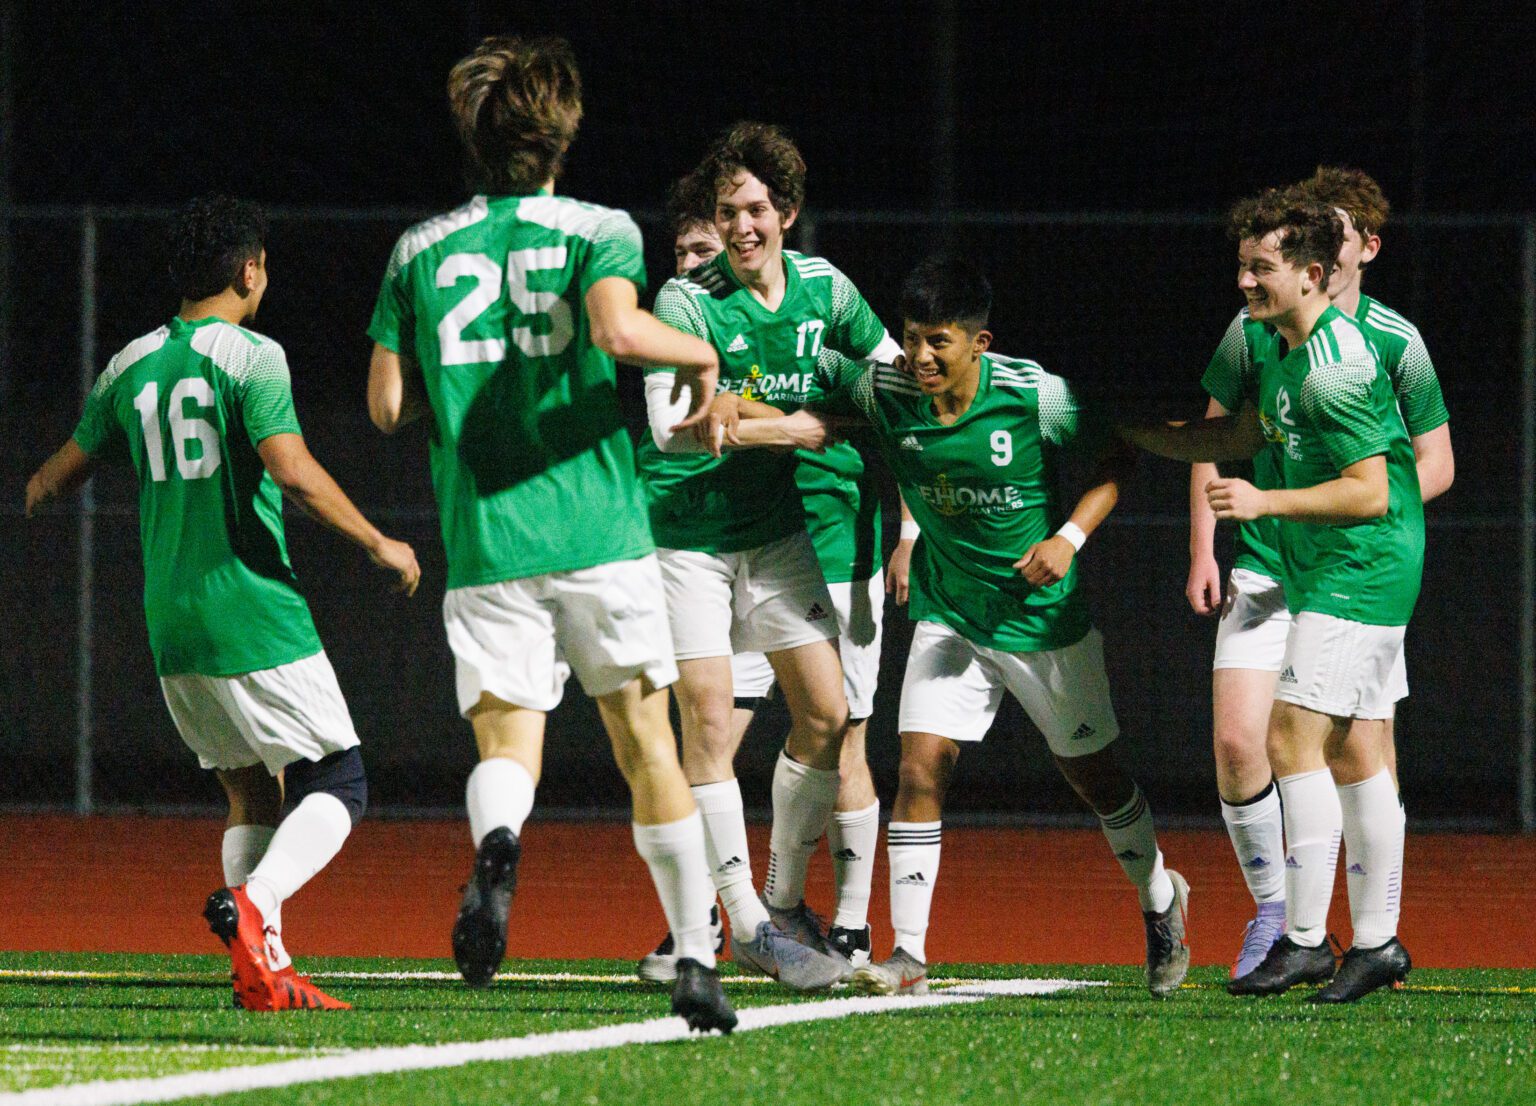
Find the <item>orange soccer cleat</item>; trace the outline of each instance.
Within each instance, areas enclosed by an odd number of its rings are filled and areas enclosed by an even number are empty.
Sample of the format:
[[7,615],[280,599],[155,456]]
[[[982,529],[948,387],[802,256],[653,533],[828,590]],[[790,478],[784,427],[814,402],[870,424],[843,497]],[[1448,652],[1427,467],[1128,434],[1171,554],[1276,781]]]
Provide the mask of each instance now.
[[306,977],[299,975],[291,964],[277,971],[271,967],[262,917],[241,886],[221,889],[210,895],[205,905],[204,914],[212,932],[221,939],[229,950],[231,958],[235,1005],[246,1010],[267,1011],[302,1009],[351,1009],[350,1005],[324,993]]

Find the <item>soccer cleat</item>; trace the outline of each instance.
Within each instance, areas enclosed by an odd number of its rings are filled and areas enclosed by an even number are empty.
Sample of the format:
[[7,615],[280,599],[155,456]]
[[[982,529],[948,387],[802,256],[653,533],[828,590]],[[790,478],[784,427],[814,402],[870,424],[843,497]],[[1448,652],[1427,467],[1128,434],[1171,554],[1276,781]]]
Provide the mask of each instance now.
[[1166,910],[1159,912],[1143,911],[1146,939],[1147,979],[1149,990],[1154,997],[1164,997],[1177,990],[1188,972],[1190,955],[1186,932],[1189,890],[1188,884],[1178,872],[1169,869],[1168,874],[1174,888],[1174,900]]
[[1352,948],[1346,952],[1332,980],[1308,1000],[1313,1003],[1334,1004],[1350,1003],[1381,987],[1399,984],[1405,979],[1412,967],[1410,956],[1405,947],[1394,937],[1383,945],[1370,949]]
[[820,952],[830,952],[827,941],[827,929],[821,918],[802,900],[792,908],[774,907],[762,896],[762,901],[774,926],[802,945]]
[[300,976],[290,964],[279,970],[272,969],[267,950],[267,942],[260,913],[250,901],[243,886],[218,890],[208,897],[203,912],[212,932],[222,940],[230,952],[233,977],[233,1002],[236,1007],[252,1011],[273,1011],[303,1009],[351,1009],[350,1005],[323,992],[306,977]]
[[1230,978],[1236,979],[1246,975],[1259,965],[1272,946],[1285,932],[1285,905],[1283,901],[1259,904],[1257,916],[1246,925],[1240,951],[1232,969]]
[[516,885],[516,871],[520,853],[519,839],[507,826],[500,826],[486,835],[479,846],[470,880],[464,889],[461,905],[452,933],[452,945],[456,963],[465,981],[472,987],[482,988],[490,985],[505,953],[510,904]]
[[705,1032],[716,1029],[728,1035],[738,1023],[738,1019],[724,993],[717,970],[708,968],[691,958],[680,958],[675,961],[675,980],[671,996],[671,1011],[684,1018],[690,1029]]
[[854,971],[849,985],[859,993],[875,995],[927,994],[929,989],[926,974],[926,965],[898,946],[887,961],[876,963],[868,963]]
[[[662,983],[672,983],[677,977],[676,963],[678,959],[675,949],[673,936],[669,931],[656,949],[641,959],[637,966],[637,976],[644,981]],[[725,941],[723,926],[720,917],[718,903],[710,907],[710,926],[715,955],[723,954]]]
[[827,950],[846,962],[848,975],[871,962],[871,930],[867,924],[861,928],[834,927],[828,932],[826,940]]
[[732,959],[742,968],[760,972],[797,991],[810,991],[823,989],[843,978],[846,965],[838,958],[807,947],[795,941],[768,921],[760,923],[750,941],[743,941],[733,932],[731,939]]
[[1228,982],[1227,991],[1234,995],[1271,995],[1281,993],[1300,983],[1325,983],[1333,977],[1335,969],[1334,954],[1326,941],[1314,948],[1298,945],[1284,934],[1271,948],[1259,965],[1252,971]]

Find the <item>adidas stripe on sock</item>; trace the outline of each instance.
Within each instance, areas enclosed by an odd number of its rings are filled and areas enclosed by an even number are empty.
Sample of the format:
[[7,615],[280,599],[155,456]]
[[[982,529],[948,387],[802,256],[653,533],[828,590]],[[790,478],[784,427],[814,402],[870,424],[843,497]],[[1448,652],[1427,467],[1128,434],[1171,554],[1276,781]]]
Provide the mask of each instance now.
[[768,920],[768,915],[754,888],[740,788],[737,779],[732,779],[691,787],[702,820],[707,861],[711,877],[737,937],[742,940],[751,940],[761,922]]
[[1282,813],[1279,790],[1273,780],[1253,798],[1238,804],[1221,803],[1222,818],[1248,888],[1256,903],[1284,902],[1285,893],[1285,875]]
[[1283,805],[1285,839],[1287,843],[1286,870],[1287,935],[1298,945],[1315,948],[1324,941],[1342,829],[1342,814],[1338,792],[1327,768],[1279,778],[1277,782]]
[[775,908],[793,908],[803,900],[806,869],[809,859],[827,828],[835,805],[840,779],[838,769],[822,770],[795,761],[786,751],[781,751],[775,769],[772,785],[773,822],[770,838],[770,858],[764,885],[764,898]]
[[1122,807],[1107,815],[1100,815],[1101,828],[1120,866],[1137,890],[1141,908],[1145,912],[1160,912],[1168,909],[1174,898],[1174,887],[1164,868],[1162,855],[1157,844],[1151,808],[1139,786],[1135,784],[1132,796]]
[[697,811],[680,820],[658,825],[631,824],[637,853],[646,861],[663,908],[678,958],[693,958],[706,967],[715,967],[714,943],[711,934],[710,919],[715,893],[705,855],[703,822]]
[[836,927],[862,930],[867,923],[876,848],[878,843],[880,805],[878,800],[866,808],[855,811],[834,811],[827,832],[828,842],[833,861],[836,887],[836,911],[832,925]]
[[1376,948],[1396,936],[1399,917],[1406,817],[1386,768],[1361,783],[1337,786],[1342,818],[1342,832],[1348,864],[1346,870],[1353,934],[1353,948]]
[[888,853],[890,868],[890,903],[892,927],[895,932],[895,947],[903,949],[919,961],[926,963],[925,940],[929,922],[933,892],[939,869],[941,846],[941,821],[917,823],[892,821],[887,828]]
[[472,839],[477,850],[485,836],[498,827],[505,826],[519,836],[534,803],[535,783],[530,773],[520,762],[500,756],[481,760],[471,772],[466,785],[466,802]]

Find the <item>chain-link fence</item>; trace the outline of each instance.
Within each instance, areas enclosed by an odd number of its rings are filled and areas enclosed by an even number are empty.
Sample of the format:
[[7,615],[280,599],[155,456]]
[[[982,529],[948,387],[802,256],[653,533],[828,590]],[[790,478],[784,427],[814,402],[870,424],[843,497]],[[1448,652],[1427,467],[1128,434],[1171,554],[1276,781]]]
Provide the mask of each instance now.
[[[90,808],[216,806],[220,793],[179,742],[160,697],[143,626],[135,479],[125,468],[105,470],[81,498],[24,521],[19,508],[26,475],[72,432],[84,386],[123,343],[163,322],[176,306],[163,278],[162,211],[22,208],[8,224],[12,286],[5,290],[11,363],[1,391],[0,550],[13,575],[0,597],[0,804]],[[1417,820],[1532,829],[1532,391],[1536,362],[1536,218],[1452,218],[1394,222],[1366,289],[1420,326],[1439,369],[1457,449],[1456,486],[1429,508],[1425,586],[1407,641],[1413,695],[1398,716],[1401,771],[1409,812]],[[380,528],[415,545],[426,575],[414,601],[394,597],[357,550],[293,511],[287,516],[291,553],[365,745],[376,803],[392,810],[458,808],[474,746],[454,706],[452,667],[438,613],[445,572],[421,431],[385,440],[368,423],[364,401],[371,305],[394,237],[422,212],[314,210],[275,211],[269,243],[270,288],[257,326],[287,348],[300,420],[312,450]],[[834,259],[894,330],[897,288],[912,263],[940,243],[984,263],[996,286],[995,348],[1033,358],[1092,392],[1149,413],[1194,415],[1204,410],[1198,379],[1238,301],[1233,250],[1212,216],[972,214],[941,224],[919,215],[826,212],[803,221],[801,246]],[[1215,811],[1208,676],[1214,624],[1191,614],[1185,601],[1187,468],[1148,458],[1115,515],[1085,551],[1083,568],[1106,649],[1127,751],[1161,813],[1206,816]],[[984,745],[963,755],[949,806],[959,816],[1059,814],[1078,809],[1027,718],[1010,702]],[[617,811],[627,802],[595,712],[574,684],[550,723],[541,806]],[[878,786],[889,797],[896,779],[895,707],[911,629],[904,612],[892,606],[869,750]],[[750,734],[738,765],[749,803],[763,804],[785,717],[769,708]],[[655,284],[671,270],[667,239],[656,219],[641,217]],[[621,369],[623,395],[635,431],[644,423],[638,372]]]

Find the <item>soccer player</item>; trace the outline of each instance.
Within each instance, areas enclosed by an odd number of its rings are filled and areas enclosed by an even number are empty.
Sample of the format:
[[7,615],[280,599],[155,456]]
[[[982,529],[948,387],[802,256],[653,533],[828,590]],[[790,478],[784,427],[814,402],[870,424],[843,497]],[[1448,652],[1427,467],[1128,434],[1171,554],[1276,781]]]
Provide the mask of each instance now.
[[[1236,532],[1237,553],[1224,605],[1213,549],[1215,518],[1206,501],[1205,486],[1220,475],[1212,463],[1191,466],[1191,563],[1186,595],[1198,614],[1221,613],[1213,669],[1216,777],[1224,821],[1258,912],[1246,928],[1232,978],[1251,972],[1284,929],[1285,909],[1281,806],[1265,750],[1265,735],[1289,625],[1273,519],[1241,523]],[[1449,487],[1455,471],[1447,414],[1427,349],[1414,326],[1360,291],[1364,266],[1377,256],[1389,206],[1377,183],[1359,170],[1320,166],[1298,193],[1337,210],[1343,223],[1345,241],[1327,290],[1335,306],[1359,325],[1380,355],[1397,396],[1414,452],[1422,496],[1426,502]],[[1234,319],[1201,381],[1211,397],[1207,415],[1218,418],[1257,400],[1257,352],[1276,341],[1273,328],[1250,317],[1246,309]],[[1277,471],[1263,452],[1253,461],[1256,486],[1273,487]],[[1391,718],[1383,725],[1387,766],[1397,784]],[[1407,694],[1406,669],[1400,659],[1394,677],[1398,699]]]
[[[869,961],[868,906],[879,827],[879,804],[865,757],[865,737],[876,690],[883,611],[883,585],[876,558],[881,535],[878,494],[866,479],[863,460],[855,446],[843,441],[817,451],[802,451],[795,475],[803,500],[806,524],[833,601],[839,629],[839,653],[850,714],[840,758],[840,784],[827,835],[835,872],[836,912],[821,944],[857,967]],[[714,185],[690,175],[675,183],[667,202],[675,239],[676,275],[680,277],[719,254],[723,246],[714,224]],[[730,657],[733,694],[731,743],[738,748],[758,706],[771,692],[775,676],[766,655],[756,651],[735,653]],[[670,934],[637,965],[641,979],[669,981],[675,954]],[[716,419],[730,419],[742,398],[727,391],[716,398]],[[815,943],[823,925],[808,907],[796,919],[806,922],[806,936]],[[824,349],[822,358],[841,358],[840,354]]]
[[[680,670],[677,692],[683,727],[683,764],[704,817],[715,885],[731,921],[733,957],[799,990],[825,986],[848,971],[847,959],[808,950],[785,933],[822,948],[824,935],[802,901],[806,862],[832,818],[840,790],[839,759],[849,712],[837,650],[838,616],[807,527],[795,455],[757,451],[718,456],[693,434],[671,434],[678,413],[671,370],[662,367],[646,377],[652,436],[641,443],[639,456],[662,565]],[[709,263],[667,283],[656,299],[657,318],[710,342],[719,356],[727,406],[741,402],[798,407],[818,360],[829,351],[860,360],[893,342],[851,282],[826,261],[784,250],[783,241],[805,198],[805,164],[793,142],[776,126],[738,122],[719,138],[693,175],[709,192],[723,251]],[[791,716],[791,730],[774,772],[771,852],[762,900],[753,886],[740,789],[732,766],[741,735],[733,724],[732,653],[766,654]],[[872,788],[862,811],[873,805]]]
[[[1254,968],[1228,983],[1233,994],[1274,994],[1303,982],[1328,983],[1312,1001],[1349,1002],[1406,976],[1412,962],[1397,937],[1405,819],[1383,757],[1383,724],[1392,716],[1403,635],[1419,592],[1423,552],[1423,516],[1413,452],[1388,375],[1360,326],[1330,302],[1328,285],[1345,239],[1342,223],[1334,209],[1273,190],[1234,209],[1230,231],[1239,244],[1239,282],[1252,320],[1273,327],[1273,340],[1256,349],[1257,408],[1180,427],[1129,428],[1126,435],[1149,449],[1187,461],[1236,459],[1266,450],[1273,477],[1268,489],[1240,479],[1214,479],[1205,490],[1214,516],[1243,522],[1273,517],[1284,597],[1291,616],[1267,734],[1267,760],[1275,773],[1284,819],[1286,931]],[[1349,857],[1348,882],[1354,942],[1337,969],[1326,939],[1326,919],[1341,834]]]
[[698,395],[712,392],[717,366],[713,349],[660,323],[636,305],[644,277],[639,230],[624,212],[553,195],[553,186],[582,114],[580,75],[568,44],[554,38],[486,38],[448,77],[449,102],[479,193],[458,209],[413,227],[401,237],[389,262],[368,333],[375,340],[368,394],[371,417],[386,434],[420,415],[433,423],[430,456],[449,570],[443,617],[455,662],[459,708],[471,723],[481,758],[465,788],[476,858],[452,935],[456,961],[468,984],[488,987],[504,954],[521,834],[540,774],[546,713],[557,705],[572,669],[598,704],[616,760],[632,792],[634,844],[649,868],[679,952],[671,1005],[693,1028],[730,1030],[737,1022],[719,984],[709,926],[710,890],[700,818],[678,762],[664,689],[677,677],[659,573],[617,393],[614,360],[677,366]]
[[[876,366],[829,383],[832,402],[851,403],[869,423],[921,532],[911,562],[909,610],[917,625],[903,683],[899,722],[902,744],[899,790],[888,831],[891,908],[896,947],[889,959],[857,969],[851,983],[868,993],[924,993],[927,988],[926,933],[940,859],[943,803],[961,744],[983,740],[1006,692],[1013,694],[1042,732],[1064,777],[1098,816],[1112,851],[1137,892],[1146,928],[1148,987],[1158,997],[1174,992],[1188,971],[1187,884],[1177,872],[1165,869],[1147,799],[1115,755],[1118,729],[1105,674],[1101,635],[1093,628],[1077,579],[1076,554],[1116,503],[1126,457],[1065,382],[1033,362],[989,353],[991,287],[977,268],[960,260],[932,259],[916,267],[902,287],[903,365]],[[1067,515],[1055,488],[1058,456],[1062,449],[1092,450],[1103,446],[1097,480]]]
[[[97,380],[73,436],[28,481],[25,511],[78,487],[108,458],[126,457],[138,478],[148,632],[162,691],[179,734],[227,792],[230,811],[222,847],[226,887],[207,898],[204,917],[231,952],[235,1004],[249,1010],[349,1008],[297,974],[281,940],[281,905],[334,857],[365,808],[367,791],[357,735],[287,555],[280,490],[312,516],[363,548],[410,595],[421,575],[411,546],[384,536],[367,521],[305,447],[294,410],[288,364],[278,343],[245,327],[256,315],[268,285],[264,213],[250,203],[216,195],[190,201],[172,226],[170,275],[182,302],[175,318],[120,350]],[[291,810],[281,818],[285,789]]]

